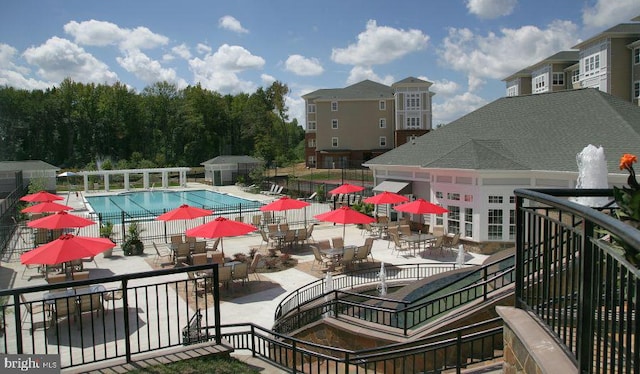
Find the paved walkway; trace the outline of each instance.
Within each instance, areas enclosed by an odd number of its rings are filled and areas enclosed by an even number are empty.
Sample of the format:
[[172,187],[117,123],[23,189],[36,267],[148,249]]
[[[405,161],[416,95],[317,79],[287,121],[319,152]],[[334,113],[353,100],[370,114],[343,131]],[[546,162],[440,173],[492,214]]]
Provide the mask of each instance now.
[[[221,323],[226,324],[250,322],[271,329],[276,306],[285,296],[304,285],[318,279],[311,274],[294,268],[282,271],[271,273],[261,273],[260,277],[279,284],[280,286],[226,301],[221,304]],[[117,256],[110,258],[96,256],[96,267],[113,275],[153,270],[143,256]],[[387,240],[377,239],[373,243],[372,253],[376,261],[392,264],[424,263],[446,261],[455,261],[455,256],[446,258],[413,256],[409,254],[398,256],[392,252]],[[21,277],[24,268],[16,258],[1,264],[5,269],[0,275],[0,286],[13,288],[45,284],[44,278]],[[250,247],[258,246],[261,242],[261,235],[253,233],[245,236],[225,239],[225,253],[230,254],[241,252],[248,253]],[[320,223],[314,228],[313,236],[316,241],[341,236],[343,231],[342,225]],[[347,225],[345,229],[345,244],[362,245],[365,239],[360,229],[353,225]],[[245,197],[258,198],[263,195],[248,194],[235,187],[222,188],[218,187],[221,191]],[[468,253],[465,258],[467,264],[481,264],[487,256]],[[313,261],[313,254],[293,255],[300,264]],[[66,202],[72,206],[84,208],[81,201],[72,195]],[[248,359],[245,353],[240,352],[240,358]],[[152,253],[153,249],[149,247],[145,253]],[[257,364],[252,359],[251,364]],[[118,254],[118,249],[113,253]]]

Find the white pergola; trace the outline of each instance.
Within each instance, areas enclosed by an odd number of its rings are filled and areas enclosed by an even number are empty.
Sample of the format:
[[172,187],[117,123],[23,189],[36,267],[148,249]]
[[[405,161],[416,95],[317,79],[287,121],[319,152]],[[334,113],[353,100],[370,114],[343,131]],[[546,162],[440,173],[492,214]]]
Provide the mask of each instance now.
[[153,173],[158,173],[162,175],[162,188],[168,188],[169,186],[168,177],[169,173],[179,173],[180,186],[186,187],[186,175],[190,168],[188,167],[173,167],[171,168],[161,168],[139,169],[108,170],[88,171],[78,172],[78,174],[83,176],[84,188],[84,192],[88,192],[89,188],[89,176],[94,175],[102,176],[103,177],[106,192],[110,190],[109,179],[110,175],[124,175],[124,190],[130,190],[130,174],[143,174],[143,188],[149,189],[149,175]]

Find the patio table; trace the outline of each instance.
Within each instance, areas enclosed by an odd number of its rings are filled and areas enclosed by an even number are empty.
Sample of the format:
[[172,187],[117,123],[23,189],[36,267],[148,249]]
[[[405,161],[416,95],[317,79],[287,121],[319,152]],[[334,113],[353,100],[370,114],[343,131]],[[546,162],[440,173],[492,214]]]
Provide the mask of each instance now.
[[411,247],[415,257],[416,249],[419,250],[422,243],[426,243],[434,240],[437,238],[431,234],[411,234],[413,235],[402,236],[401,239],[408,243]]

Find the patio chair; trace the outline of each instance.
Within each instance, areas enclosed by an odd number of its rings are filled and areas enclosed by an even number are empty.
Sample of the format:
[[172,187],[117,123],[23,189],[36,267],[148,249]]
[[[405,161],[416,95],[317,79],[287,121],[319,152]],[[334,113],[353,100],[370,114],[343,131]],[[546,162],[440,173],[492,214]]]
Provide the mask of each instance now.
[[207,248],[207,252],[212,251],[217,251],[217,249],[219,245],[221,239],[220,238],[216,238],[216,239],[213,243],[212,247],[211,248]]
[[186,242],[185,242],[178,245],[174,260],[175,264],[186,263],[188,262],[188,260],[190,253],[190,244]]
[[296,241],[296,235],[295,231],[291,230],[287,230],[283,239],[283,246],[287,246],[291,249],[293,249],[293,247]]
[[252,218],[252,224],[257,227],[260,228],[262,225],[262,217],[259,215],[253,215]]
[[432,241],[428,246],[429,252],[433,252],[432,251],[437,249],[440,250],[440,255],[442,255],[443,248],[444,236],[442,235],[436,237],[435,241]]
[[207,256],[211,258],[211,262],[215,264],[220,264],[220,265],[224,264],[224,258],[222,252],[216,251],[209,251],[207,254]]
[[194,245],[193,252],[194,253],[196,254],[201,253],[206,253],[206,241],[196,241]]
[[72,278],[74,281],[81,280],[85,280],[89,279],[89,271],[82,271],[80,272],[75,272],[72,274]]
[[232,267],[230,266],[219,266],[218,269],[218,276],[219,283],[228,288],[229,288],[229,284],[232,280]]
[[[60,320],[65,319],[71,319],[74,321],[76,321],[79,315],[77,304],[75,297],[71,297],[67,298],[61,298],[55,299],[55,307],[52,313],[52,316],[50,320],[50,329],[55,324],[59,323]],[[79,329],[79,326],[76,327]]]
[[331,262],[331,260],[321,254],[320,249],[316,246],[311,246],[314,256],[314,260],[312,264],[311,270],[315,270],[316,265],[320,265],[322,269],[320,270],[326,270]]
[[[45,314],[50,315],[51,313],[51,309],[49,305],[40,301],[30,301],[26,300],[24,294],[20,294],[21,305],[24,305],[27,312],[31,317],[30,318],[32,325],[30,329],[30,334],[33,334],[33,331],[38,327],[44,327],[46,321],[44,320]],[[42,319],[37,316],[42,313]]]
[[352,262],[359,264],[365,261],[367,261],[368,257],[368,247],[365,245],[363,245],[358,247]]
[[392,243],[393,245],[393,241],[392,236],[397,236],[399,235],[398,228],[397,226],[391,226],[393,227],[388,227],[387,231],[388,239],[388,249]]
[[407,243],[400,240],[400,238],[398,234],[390,234],[392,240],[394,244],[394,248],[392,252],[395,251],[398,258],[401,254],[402,253],[406,251],[409,251],[410,249]]
[[154,258],[154,264],[158,264],[161,258],[165,258],[166,257],[170,258],[172,257],[172,253],[169,251],[161,251],[158,247],[158,245],[154,242],[152,243],[156,253],[156,255]]
[[[107,308],[108,306],[108,302],[112,300],[113,309],[115,309],[115,300],[120,300],[123,298],[124,294],[122,288],[117,288],[119,289],[105,291],[102,295],[103,299],[107,304]],[[107,309],[105,309],[105,314],[107,311]]]
[[248,279],[250,274],[253,274],[257,281],[261,280],[260,279],[257,269],[258,266],[262,257],[261,253],[256,253],[248,269],[248,273],[247,277]]
[[354,260],[355,256],[355,248],[353,247],[350,247],[346,248],[341,258],[340,258],[338,266],[342,269],[343,272],[353,267]]
[[203,265],[208,263],[207,253],[198,253],[190,256],[191,260],[191,265]]
[[271,234],[279,231],[278,226],[278,224],[267,224],[267,231]]
[[374,234],[371,224],[363,224],[362,226],[361,235],[365,237],[365,233],[368,236],[373,236]]
[[46,279],[48,284],[58,283],[67,281],[67,275],[65,274],[56,274],[52,275],[49,275]]
[[301,245],[305,243],[307,236],[307,228],[300,228],[302,229],[298,229],[295,236],[296,236],[296,243],[298,243]]
[[398,226],[398,230],[401,236],[408,236],[412,235],[412,233],[409,225],[407,224],[405,225],[400,225]]
[[198,296],[202,296],[206,295],[207,292],[210,285],[207,285],[207,284],[206,280],[197,276],[196,272],[190,271],[191,272],[187,272],[189,280],[192,281],[193,287],[192,292]]
[[305,240],[307,243],[308,245],[310,238],[314,243],[315,241],[315,240],[312,235],[315,226],[316,225],[312,223],[307,226],[307,228]]
[[317,192],[313,192],[311,195],[305,198],[300,198],[297,200],[310,201],[311,201],[315,199],[317,195]]
[[289,224],[287,223],[283,223],[279,224],[279,231],[284,232],[290,231],[289,230]]
[[274,243],[268,236],[266,232],[262,230],[257,230],[260,232],[262,239],[262,241],[260,247],[261,248],[264,243],[267,247],[268,248],[273,247],[273,243]]
[[273,193],[277,187],[277,185],[272,183],[269,190],[260,191],[261,194],[269,195],[273,194]]
[[343,248],[344,246],[344,241],[342,237],[333,237],[331,240],[333,249],[334,248]]
[[372,254],[372,248],[375,238],[371,237],[365,239],[365,244],[363,245],[367,246],[367,250],[368,254],[371,259],[372,262],[376,262],[375,261]]
[[328,249],[332,249],[331,244],[329,240],[321,240],[317,242],[317,247],[321,250]]
[[460,233],[459,232],[455,234],[454,235],[450,241],[446,242],[446,240],[443,244],[443,249],[452,252],[457,249],[459,242],[460,237]]
[[98,317],[101,311],[104,316],[104,306],[101,298],[101,294],[97,293],[91,293],[89,294],[84,294],[79,297],[78,302],[78,312],[80,315],[85,312],[91,312],[91,313],[95,312]]
[[242,216],[238,216],[234,218],[235,221],[240,222],[244,222],[244,217]]
[[245,281],[248,281],[248,264],[246,263],[240,263],[233,266],[232,277],[232,281],[241,280],[242,282],[243,287],[245,285]]

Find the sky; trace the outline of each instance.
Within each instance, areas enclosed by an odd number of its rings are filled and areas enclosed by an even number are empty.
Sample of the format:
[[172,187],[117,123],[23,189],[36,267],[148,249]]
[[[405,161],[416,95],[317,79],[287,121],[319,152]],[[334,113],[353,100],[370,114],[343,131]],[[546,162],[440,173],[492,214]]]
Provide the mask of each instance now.
[[58,86],[66,77],[81,83],[111,84],[121,82],[138,92],[158,81],[167,81],[181,88],[200,83],[202,87],[223,94],[253,93],[259,87],[268,87],[276,80],[287,85],[290,91],[286,101],[290,119],[296,118],[304,127],[304,101],[300,96],[318,89],[341,88],[368,79],[388,85],[410,76],[433,82],[433,125],[446,124],[505,95],[504,78],[562,50],[566,50],[610,27],[640,15],[640,0],[402,0],[326,0],[321,2],[280,0],[155,0],[151,1],[135,0],[3,0],[0,14],[0,85],[31,90]]

